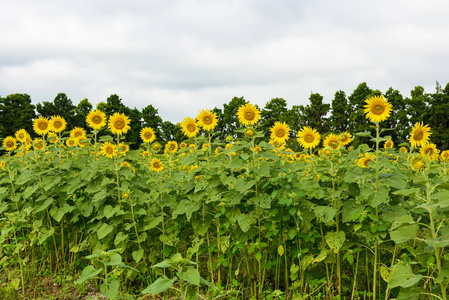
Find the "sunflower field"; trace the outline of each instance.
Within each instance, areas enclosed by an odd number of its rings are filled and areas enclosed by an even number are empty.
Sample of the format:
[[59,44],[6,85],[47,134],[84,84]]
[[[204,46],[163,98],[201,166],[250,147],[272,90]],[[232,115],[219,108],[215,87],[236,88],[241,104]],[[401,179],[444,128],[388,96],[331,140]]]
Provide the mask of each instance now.
[[[291,129],[285,122],[275,122],[268,133],[259,131],[260,110],[249,103],[240,107],[236,116],[243,127],[222,142],[216,138],[217,116],[208,109],[200,111],[196,118],[186,117],[180,124],[186,140],[181,143],[170,141],[162,147],[152,127],[143,128],[140,133],[143,143],[139,150],[131,150],[124,137],[133,125],[125,114],[116,113],[109,117],[99,110],[91,111],[85,120],[91,132],[78,127],[67,132],[65,119],[59,116],[35,118],[33,128],[40,138],[34,139],[23,129],[2,140],[4,155],[0,159],[0,265],[2,269],[0,291],[5,299],[30,298],[35,293],[36,279],[54,275],[64,284],[71,284],[79,289],[79,297],[91,287],[109,299],[446,299],[449,282],[449,181],[449,150],[441,151],[429,141],[432,131],[428,125],[417,123],[410,130],[409,144],[395,146],[382,123],[390,117],[392,106],[384,96],[374,96],[366,100],[364,112],[376,134],[365,132],[321,133],[311,127],[302,127],[295,140],[303,151],[295,152],[285,146]],[[350,143],[357,138],[368,138],[370,143],[353,148]]]

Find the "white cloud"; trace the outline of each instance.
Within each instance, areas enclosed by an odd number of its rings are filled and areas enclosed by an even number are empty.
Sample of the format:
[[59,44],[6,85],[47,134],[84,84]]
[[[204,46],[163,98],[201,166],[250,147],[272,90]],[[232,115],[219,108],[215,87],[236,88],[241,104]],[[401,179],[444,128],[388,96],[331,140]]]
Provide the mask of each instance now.
[[449,64],[449,41],[446,37],[449,27],[446,17],[449,2],[433,0],[425,2],[415,0],[362,2],[353,0],[335,1],[239,1],[235,0],[219,1],[192,0],[162,1],[28,1],[5,0],[0,3],[0,10],[7,12],[0,20],[2,38],[0,42],[0,95],[26,91],[35,102],[52,100],[58,92],[65,92],[75,103],[86,97],[94,104],[105,100],[110,94],[118,94],[126,105],[141,108],[151,103],[164,119],[177,122],[186,116],[194,116],[202,108],[220,107],[237,95],[262,106],[273,97],[284,97],[290,105],[307,104],[310,92],[322,94],[329,103],[337,90],[344,90],[349,96],[359,83],[366,82],[370,88],[385,91],[391,86],[407,97],[415,85],[421,85],[431,92],[437,79],[444,86],[449,80],[446,68]]

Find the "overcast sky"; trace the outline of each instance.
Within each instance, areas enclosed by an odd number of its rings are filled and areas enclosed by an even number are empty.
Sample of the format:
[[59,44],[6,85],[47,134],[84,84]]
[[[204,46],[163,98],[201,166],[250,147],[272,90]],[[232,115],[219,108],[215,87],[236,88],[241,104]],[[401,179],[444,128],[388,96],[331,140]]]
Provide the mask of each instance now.
[[289,106],[309,103],[310,92],[320,93],[327,104],[331,102],[336,91],[343,90],[349,96],[360,82],[366,82],[370,88],[385,91],[390,87],[397,89],[406,97],[417,84],[423,86],[428,93],[434,92],[436,80],[444,87],[449,81],[449,0],[361,1],[328,0],[324,1],[250,0],[167,0],[163,1],[139,0],[66,1],[60,0],[0,0],[0,95],[4,96],[14,93],[28,93],[34,103],[53,100],[58,93],[63,92],[76,104],[86,97],[94,106],[112,94],[118,94],[126,106],[142,108],[151,103],[158,110],[161,118],[177,123],[187,116],[195,117],[200,109],[222,107],[236,95],[262,107],[272,98],[279,97],[286,99]]

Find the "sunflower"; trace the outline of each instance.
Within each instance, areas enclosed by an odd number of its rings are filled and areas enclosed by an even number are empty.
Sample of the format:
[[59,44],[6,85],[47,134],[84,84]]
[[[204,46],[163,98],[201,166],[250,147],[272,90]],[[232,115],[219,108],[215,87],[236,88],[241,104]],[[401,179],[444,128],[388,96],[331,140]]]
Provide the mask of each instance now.
[[119,155],[121,156],[125,156],[126,154],[129,150],[130,149],[128,144],[120,143],[119,146]]
[[140,136],[144,143],[150,143],[154,141],[155,139],[155,134],[154,130],[150,127],[146,127],[142,129],[140,133]]
[[182,142],[179,144],[179,148],[182,150],[186,149],[187,147],[187,143],[186,142]]
[[427,167],[427,163],[422,155],[414,155],[410,161],[410,165],[413,171],[420,171]]
[[399,151],[404,153],[405,155],[408,151],[407,148],[403,147],[402,146],[399,150]]
[[368,168],[369,167],[368,163],[371,161],[374,161],[376,157],[374,154],[366,153],[357,160],[357,165],[360,167],[364,168]]
[[39,118],[34,120],[33,124],[33,128],[35,132],[39,135],[43,135],[47,134],[50,128],[48,118],[40,116]]
[[389,140],[385,141],[384,145],[384,149],[389,149],[393,148],[394,144],[392,140]]
[[200,129],[199,126],[199,125],[194,119],[189,117],[185,117],[181,124],[182,131],[184,135],[190,138],[194,138],[198,133]]
[[58,141],[58,137],[55,132],[49,132],[47,139],[48,141],[49,142],[53,144],[57,143]]
[[4,170],[6,166],[6,162],[2,160],[0,162],[0,167]]
[[384,96],[373,96],[371,97],[364,102],[366,102],[364,113],[367,114],[366,117],[368,119],[372,122],[381,122],[387,119],[390,115],[392,110],[392,106]]
[[284,122],[275,122],[273,126],[270,129],[270,139],[275,140],[280,143],[285,143],[289,138],[290,127]]
[[199,126],[201,126],[205,131],[209,131],[214,129],[217,125],[218,123],[217,116],[215,112],[212,112],[208,109],[204,110],[201,110],[197,116],[196,118],[198,122]]
[[7,151],[12,151],[16,149],[17,147],[17,141],[14,137],[10,136],[7,136],[3,141],[3,147],[5,147]]
[[129,119],[126,115],[118,113],[114,113],[109,119],[108,123],[108,127],[113,134],[122,135],[122,134],[126,134],[127,132],[130,128],[129,123],[130,125],[130,121]]
[[423,146],[428,143],[429,138],[432,133],[430,127],[427,126],[429,125],[423,125],[423,122],[419,123],[418,121],[413,128],[412,126],[412,128],[411,135],[409,139],[412,147],[413,147]]
[[301,129],[297,134],[297,140],[303,148],[308,149],[312,149],[316,147],[320,142],[321,137],[317,130],[307,126]]
[[339,149],[340,145],[339,140],[339,136],[335,134],[331,133],[324,139],[323,144],[324,147],[328,147],[334,150],[335,150]]
[[67,123],[65,120],[65,119],[58,115],[59,116],[52,116],[52,117],[49,122],[49,125],[50,131],[57,133],[64,131],[66,128]]
[[126,168],[130,167],[130,166],[129,162],[125,162],[127,161],[123,162],[121,166],[124,168]]
[[109,142],[105,142],[101,147],[101,149],[100,153],[108,158],[113,158],[113,157],[117,156],[117,147],[116,145]]
[[333,153],[333,149],[328,147],[324,148],[321,154],[325,156],[332,156]]
[[245,131],[245,136],[249,138],[252,138],[255,134],[255,130],[252,128],[246,128]]
[[254,152],[258,153],[262,151],[262,148],[260,146],[256,146],[254,149]]
[[45,144],[43,140],[41,139],[36,139],[33,141],[34,147],[34,149],[41,150],[43,150],[45,148]]
[[87,116],[86,117],[86,122],[88,125],[90,127],[94,129],[99,130],[106,125],[106,117],[105,113],[97,109],[96,110],[89,112]]
[[157,152],[161,149],[161,144],[156,142],[156,144],[155,142],[152,146],[152,149]]
[[178,149],[178,145],[176,141],[168,141],[165,147],[165,150],[168,152],[175,153],[177,150]]
[[440,150],[437,149],[435,144],[431,143],[421,146],[420,153],[423,157],[425,157],[430,161],[432,161],[436,159],[437,158],[440,151]]
[[74,127],[70,132],[70,137],[74,139],[76,139],[80,137],[85,137],[86,135],[86,133],[84,129],[79,127]]
[[353,141],[351,133],[345,132],[341,134],[340,134],[339,138],[339,142],[341,146],[344,146],[352,142]]
[[259,121],[260,117],[260,111],[254,106],[249,103],[240,106],[236,115],[237,115],[240,123],[247,126],[256,124]]
[[76,144],[81,147],[83,147],[87,145],[89,140],[84,136],[80,136],[80,137],[75,138]]
[[25,143],[26,141],[26,139],[28,135],[27,131],[25,129],[21,129],[16,132],[15,131],[15,136],[18,141],[22,143]]
[[66,141],[66,145],[69,147],[73,147],[77,145],[77,140],[74,138],[68,138]]
[[154,171],[159,173],[160,172],[164,169],[163,163],[157,158],[153,158],[150,162],[150,169]]
[[151,152],[146,150],[147,151],[144,151],[140,154],[144,157],[148,157],[152,155],[152,153]]
[[445,162],[449,162],[449,150],[444,150],[446,151],[442,151],[440,157],[441,161]]

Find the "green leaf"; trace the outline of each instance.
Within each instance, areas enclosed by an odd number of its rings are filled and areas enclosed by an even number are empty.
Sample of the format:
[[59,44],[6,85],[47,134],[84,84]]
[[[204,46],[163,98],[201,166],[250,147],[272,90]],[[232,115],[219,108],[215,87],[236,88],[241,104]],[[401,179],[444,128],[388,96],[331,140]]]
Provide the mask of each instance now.
[[94,277],[102,272],[102,269],[97,269],[91,265],[89,265],[84,268],[80,277],[77,281],[73,282],[76,284],[80,284],[89,279],[93,277]]
[[164,275],[163,277],[159,278],[149,286],[141,292],[144,294],[147,294],[156,295],[170,288],[177,279],[177,276],[172,279],[170,279]]
[[243,232],[247,232],[250,228],[251,226],[254,222],[254,218],[252,215],[248,214],[240,214],[237,219],[237,221],[240,227]]
[[142,249],[138,249],[140,250],[134,251],[133,250],[132,255],[133,259],[137,262],[135,263],[139,263],[143,256],[144,252],[144,250]]
[[333,207],[327,206],[317,206],[313,208],[313,210],[319,221],[326,223],[331,221],[335,216],[337,212],[337,209]]
[[267,195],[260,195],[253,198],[254,203],[261,208],[266,209],[270,209],[271,207],[271,198]]
[[108,261],[104,262],[105,265],[116,266],[120,264],[121,264],[122,260],[121,255],[118,253],[114,253],[109,257]]
[[104,208],[103,212],[104,216],[108,219],[115,215],[120,209],[120,206],[118,205],[117,204],[114,208],[110,205],[106,205]]
[[402,265],[397,268],[393,270],[389,278],[388,284],[388,288],[391,289],[399,286],[405,288],[410,287],[415,285],[421,280],[422,276],[423,275],[416,275],[414,274],[410,265]]
[[412,197],[416,195],[419,191],[419,189],[417,188],[411,188],[407,189],[404,189],[398,190],[392,193],[395,195],[397,195],[407,197]]
[[338,233],[334,232],[327,232],[325,236],[326,243],[327,243],[330,248],[331,249],[332,249],[334,253],[338,253],[340,249],[343,245],[346,239],[346,236],[344,231],[339,231]]
[[100,287],[100,291],[109,299],[114,299],[117,295],[119,291],[120,284],[118,280],[116,279],[115,279],[110,282],[109,281],[109,286],[106,285],[106,283],[101,284]]
[[392,240],[396,243],[403,243],[408,241],[411,239],[415,238],[417,233],[419,229],[419,226],[414,222],[413,218],[409,215],[405,215],[400,217],[392,224],[392,231],[390,231],[390,236]]
[[370,132],[369,131],[365,131],[363,132],[359,132],[355,133],[355,136],[364,137],[372,137]]
[[98,229],[97,234],[99,240],[103,239],[105,237],[110,233],[113,231],[114,227],[113,225],[110,225],[106,223],[103,223],[101,227]]
[[188,266],[185,271],[179,272],[176,273],[179,279],[182,280],[183,280],[193,285],[194,285],[198,286],[200,283],[200,275],[197,269],[191,266]]
[[48,198],[47,200],[35,209],[35,213],[45,210],[49,205],[51,205],[54,200],[53,198]]

